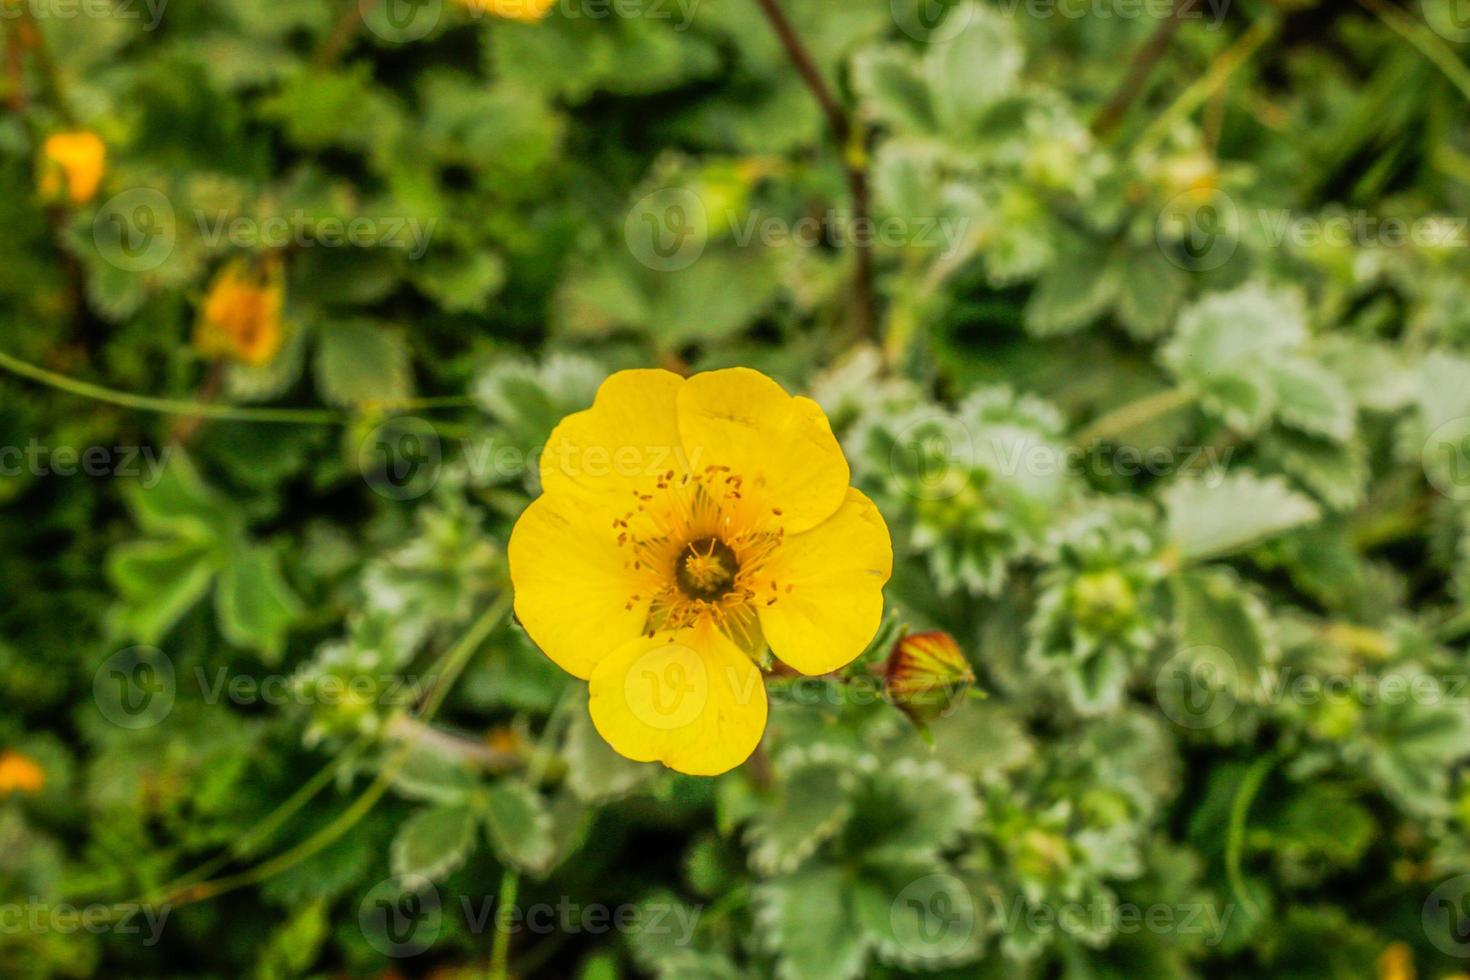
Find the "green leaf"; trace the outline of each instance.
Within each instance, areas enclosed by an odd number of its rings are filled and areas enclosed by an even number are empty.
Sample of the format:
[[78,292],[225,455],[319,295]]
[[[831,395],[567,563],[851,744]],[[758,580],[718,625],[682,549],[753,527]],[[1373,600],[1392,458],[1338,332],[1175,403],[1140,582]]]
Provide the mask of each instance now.
[[1218,557],[1240,551],[1275,535],[1319,519],[1319,509],[1310,499],[1292,490],[1278,477],[1261,477],[1242,471],[1211,478],[1187,478],[1176,481],[1163,492],[1169,541],[1177,550],[1182,561],[1189,562]]
[[156,644],[207,592],[216,570],[216,555],[209,544],[181,538],[170,540],[145,539],[125,543],[114,548],[107,558],[107,576],[123,597],[124,605],[121,612],[127,633],[142,643]]
[[1456,765],[1470,755],[1470,713],[1453,677],[1447,683],[1414,663],[1397,666],[1376,680],[1383,696],[1374,699],[1366,712],[1364,744],[1367,750],[1367,771],[1407,813],[1427,817],[1443,816],[1449,812],[1450,775]]
[[258,652],[266,663],[279,663],[289,629],[302,612],[301,602],[283,578],[276,555],[264,547],[253,546],[241,550],[222,568],[215,593],[215,606],[221,634],[232,644]]
[[327,324],[322,330],[320,344],[315,364],[317,385],[323,397],[334,404],[344,405],[405,399],[412,393],[408,347],[400,332],[365,322]]
[[870,861],[905,861],[929,859],[954,844],[975,825],[980,809],[969,782],[935,762],[903,758],[865,773],[860,787],[854,796],[850,830],[863,841],[863,856]]
[[932,970],[973,962],[983,952],[985,929],[980,908],[964,882],[938,865],[922,862],[897,862],[864,869],[862,879],[855,891],[856,912],[880,961],[909,970]]
[[472,847],[476,822],[473,808],[466,806],[447,806],[439,808],[420,810],[403,823],[393,841],[390,851],[390,865],[394,875],[402,877],[415,876],[434,881],[441,880],[464,863]]
[[501,859],[530,874],[538,875],[549,871],[556,852],[551,818],[543,798],[525,783],[511,780],[501,780],[487,790],[483,813],[488,837]]
[[934,41],[924,66],[933,91],[938,116],[946,128],[951,128],[961,136],[976,133],[987,110],[1016,89],[1024,59],[1024,53],[1016,33],[1014,20],[990,8],[971,3],[951,8],[944,23],[946,27],[955,17],[966,25],[955,37]]
[[930,90],[915,58],[901,47],[872,48],[858,54],[853,60],[853,86],[874,117],[899,132],[933,133],[937,128]]
[[1035,336],[1043,337],[1075,331],[1091,323],[1113,305],[1119,290],[1119,267],[1100,260],[1093,250],[1077,245],[1062,252],[1036,285],[1026,308],[1027,329]]
[[501,288],[505,280],[504,262],[493,252],[481,249],[476,251],[447,253],[433,252],[412,265],[412,279],[416,287],[448,312],[485,312],[490,300]]
[[1116,313],[1123,326],[1134,338],[1147,339],[1157,337],[1167,330],[1187,290],[1187,277],[1156,249],[1143,249],[1119,253],[1120,265],[1117,275],[1119,280]]
[[1276,390],[1277,414],[1284,423],[1302,431],[1341,443],[1350,440],[1356,428],[1356,409],[1351,396],[1343,382],[1319,364],[1300,358],[1273,361],[1267,368]]
[[573,719],[569,726],[562,754],[567,766],[567,785],[582,802],[595,803],[624,796],[647,784],[657,774],[659,767],[655,764],[630,761],[614,751],[596,730],[583,702],[581,710],[574,709]]
[[817,865],[770,881],[756,888],[757,925],[769,948],[778,955],[777,977],[781,980],[850,980],[861,975],[869,941],[857,922],[851,876],[841,868]]
[[205,484],[186,453],[172,448],[166,454],[166,463],[155,485],[140,484],[128,487],[127,502],[134,518],[142,529],[152,534],[183,537],[211,545],[229,539],[229,533],[239,522],[228,502]]
[[412,800],[449,806],[466,803],[478,785],[478,780],[450,757],[421,742],[411,749],[404,762],[393,775],[393,788],[401,795]]
[[1336,786],[1308,784],[1298,787],[1264,824],[1263,830],[1269,837],[1272,849],[1298,862],[1319,856],[1338,866],[1351,867],[1377,835],[1377,824],[1371,812],[1348,791]]
[[[1177,648],[1184,661],[1179,666],[1190,672],[1193,683],[1204,683],[1213,689],[1202,710],[1188,705],[1166,705],[1166,712],[1178,722],[1181,709],[1187,717],[1197,717],[1202,728],[1225,721],[1238,703],[1256,700],[1261,693],[1260,678],[1277,657],[1277,646],[1264,605],[1242,587],[1237,577],[1226,568],[1206,568],[1181,571],[1170,580]],[[1173,693],[1166,687],[1160,690],[1160,697]],[[1182,693],[1192,697],[1199,693],[1191,689]],[[1214,697],[1225,697],[1217,706]]]
[[781,763],[782,779],[778,797],[756,813],[747,830],[747,840],[751,846],[750,864],[761,874],[769,875],[792,871],[841,829],[851,812],[849,797],[852,780],[848,768],[850,761],[817,748],[805,752],[789,754]]
[[1307,336],[1304,302],[1298,292],[1273,289],[1260,283],[1248,283],[1232,291],[1208,295],[1182,312],[1175,337],[1159,351],[1162,362],[1182,381],[1199,390],[1203,408],[1222,419],[1228,426],[1248,435],[1259,430],[1277,409],[1278,389],[1268,369],[1304,343]]

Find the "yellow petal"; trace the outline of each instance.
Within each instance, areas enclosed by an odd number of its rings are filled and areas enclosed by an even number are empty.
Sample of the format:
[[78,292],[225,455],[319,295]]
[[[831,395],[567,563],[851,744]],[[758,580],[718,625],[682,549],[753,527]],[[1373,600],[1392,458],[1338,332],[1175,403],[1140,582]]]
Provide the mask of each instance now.
[[678,426],[690,466],[697,471],[708,465],[726,465],[744,480],[742,489],[779,509],[788,534],[808,530],[833,514],[843,502],[850,475],[848,464],[819,406],[809,399],[791,397],[777,383],[752,369],[734,368],[695,375],[678,390]]
[[717,775],[740,765],[754,751],[765,729],[768,708],[763,681],[755,664],[714,629],[700,628],[629,641],[597,665],[590,682],[590,713],[596,729],[619,754],[636,761],[658,761],[675,770],[692,775]]
[[[88,131],[54,133],[43,142],[42,154],[46,161],[64,175],[68,195],[73,204],[86,204],[95,194],[106,169],[106,148],[99,136]],[[41,190],[43,195],[53,195],[59,192],[58,182],[54,175],[56,170],[50,170],[43,177]]]
[[872,502],[857,489],[848,489],[845,501],[832,517],[805,533],[787,536],[766,567],[777,589],[758,592],[757,605],[764,634],[775,656],[804,675],[817,675],[840,669],[859,655],[875,635],[883,614],[882,589],[892,573],[892,543],[884,520]]
[[543,492],[571,494],[600,514],[625,512],[637,504],[636,493],[650,491],[659,474],[672,470],[683,473],[683,453],[676,418],[676,394],[686,382],[676,374],[662,370],[627,370],[614,374],[602,383],[592,407],[567,417],[555,428],[539,460]]
[[625,568],[626,555],[617,547],[615,537],[606,526],[594,526],[595,518],[571,496],[543,495],[530,505],[515,524],[508,546],[509,568],[515,592],[515,612],[533,641],[560,667],[585,680],[604,656],[641,632],[648,610],[649,596],[630,602],[640,588]]

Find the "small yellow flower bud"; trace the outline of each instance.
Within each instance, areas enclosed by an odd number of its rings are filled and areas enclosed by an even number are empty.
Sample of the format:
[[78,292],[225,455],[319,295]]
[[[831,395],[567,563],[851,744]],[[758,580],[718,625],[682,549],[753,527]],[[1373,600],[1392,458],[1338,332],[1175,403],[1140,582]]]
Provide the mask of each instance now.
[[457,0],[461,6],[473,12],[484,13],[503,18],[528,23],[538,22],[544,18],[555,4],[556,0]]
[[1404,942],[1394,942],[1384,949],[1377,961],[1377,975],[1380,980],[1413,980],[1417,977],[1412,949]]
[[195,331],[194,346],[200,353],[210,357],[225,357],[254,366],[265,365],[277,354],[283,342],[282,312],[284,287],[279,258],[272,253],[261,260],[233,260],[217,273],[208,290]]
[[975,678],[972,669],[953,638],[947,633],[935,631],[906,635],[894,645],[886,666],[886,689],[893,702],[917,723],[923,725],[943,717],[964,697]]
[[0,797],[16,793],[35,794],[41,790],[45,783],[45,773],[33,759],[16,752],[7,750],[0,754]]
[[44,141],[40,160],[39,192],[42,198],[49,202],[59,201],[64,197],[75,205],[85,204],[95,195],[105,172],[106,148],[99,136],[88,131],[54,133]]

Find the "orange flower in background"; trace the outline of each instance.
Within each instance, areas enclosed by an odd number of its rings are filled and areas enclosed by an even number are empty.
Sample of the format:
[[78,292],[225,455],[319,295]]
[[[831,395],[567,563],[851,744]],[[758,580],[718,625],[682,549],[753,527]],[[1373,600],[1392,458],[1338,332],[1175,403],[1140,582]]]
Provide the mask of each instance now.
[[818,404],[789,394],[757,371],[735,368],[683,378],[663,370],[623,371],[604,382],[591,409],[567,417],[554,431],[540,459],[543,494],[522,514],[510,538],[509,559],[517,615],[533,640],[557,665],[590,682],[590,711],[598,731],[621,755],[697,775],[720,774],[742,763],[760,741],[768,713],[759,663],[769,651],[802,674],[817,675],[840,669],[862,652],[879,627],[893,557],[888,529],[873,503],[849,485],[849,466]]
[[458,0],[459,4],[466,9],[520,22],[533,23],[544,19],[551,9],[555,6],[556,0]]
[[0,796],[6,796],[17,793],[32,794],[38,793],[45,786],[45,773],[35,761],[26,756],[11,750],[0,752]]
[[265,365],[277,354],[283,342],[282,312],[284,295],[284,286],[279,257],[272,253],[261,260],[240,259],[229,262],[217,273],[208,290],[195,330],[194,345],[199,352],[209,357],[226,357],[254,366]]
[[106,160],[106,148],[100,137],[89,131],[55,133],[47,138],[42,145],[39,184],[39,193],[46,201],[57,201],[65,198],[75,205],[83,204],[92,199],[96,193],[105,172]]

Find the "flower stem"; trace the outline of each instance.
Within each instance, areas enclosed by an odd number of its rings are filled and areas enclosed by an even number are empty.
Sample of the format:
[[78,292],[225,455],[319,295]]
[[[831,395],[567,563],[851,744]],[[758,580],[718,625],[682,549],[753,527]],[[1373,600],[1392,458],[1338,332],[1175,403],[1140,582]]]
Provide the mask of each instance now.
[[1402,10],[1388,5],[1379,0],[1358,0],[1359,4],[1377,16],[1386,26],[1409,42],[1424,57],[1434,64],[1466,98],[1470,98],[1470,71],[1458,55],[1433,32],[1416,19],[1405,14]]
[[[320,425],[344,424],[352,418],[349,413],[325,409],[292,409],[215,404],[203,401],[154,397],[125,392],[77,379],[39,367],[0,350],[0,369],[67,393],[126,408],[161,414],[244,422]],[[466,397],[450,396],[386,402],[365,407],[408,411],[471,405],[472,401]]]
[[1221,88],[1239,68],[1245,64],[1254,54],[1276,31],[1279,21],[1273,14],[1257,19],[1236,42],[1215,58],[1203,75],[1185,89],[1166,110],[1153,120],[1135,144],[1137,151],[1143,151],[1171,131],[1178,122],[1187,117]]
[[[498,913],[493,943],[489,974],[490,980],[509,980],[508,962],[510,930],[500,926]],[[511,908],[516,900],[520,876],[511,868],[507,867],[503,873],[499,890],[497,907],[498,912]]]
[[1093,123],[1093,133],[1099,137],[1107,135],[1121,122],[1128,109],[1143,91],[1150,76],[1183,23],[1184,15],[1196,5],[1199,0],[1176,0],[1170,15],[1160,23],[1131,59],[1129,71],[1112,97],[1098,114]]
[[1250,807],[1264,780],[1276,762],[1276,753],[1271,753],[1255,761],[1242,777],[1232,802],[1226,842],[1226,869],[1229,882],[1235,897],[1253,919],[1258,919],[1261,913],[1259,907],[1246,892],[1241,864],[1243,856],[1245,828]]
[[1185,388],[1170,388],[1127,404],[1096,419],[1077,434],[1073,441],[1075,446],[1086,448],[1099,441],[1115,439],[1131,430],[1193,403],[1197,399],[1197,394]]
[[[756,0],[785,50],[794,67],[818,104],[837,143],[852,205],[854,228],[868,227],[871,207],[871,196],[865,160],[866,151],[848,115],[826,83],[816,62],[789,18],[776,0]],[[875,335],[874,273],[870,243],[854,242],[854,312],[860,338],[872,340]]]
[[[113,906],[113,914],[123,914],[141,904],[177,906],[198,902],[262,882],[303,862],[337,841],[359,823],[385,794],[416,744],[408,740],[389,756],[379,773],[358,798],[326,826],[288,850],[248,870],[232,875],[164,891],[153,900]],[[513,594],[507,588],[430,671],[439,674],[440,682],[432,692],[417,716],[418,721],[428,724],[438,712],[458,676],[487,638],[509,615]],[[302,797],[298,806],[309,798],[304,787],[297,795]],[[311,782],[316,783],[324,778],[320,772]]]

